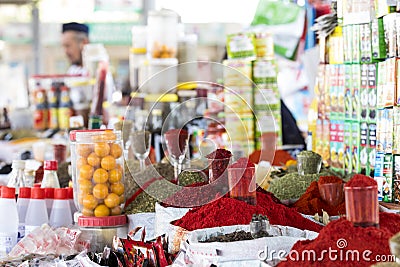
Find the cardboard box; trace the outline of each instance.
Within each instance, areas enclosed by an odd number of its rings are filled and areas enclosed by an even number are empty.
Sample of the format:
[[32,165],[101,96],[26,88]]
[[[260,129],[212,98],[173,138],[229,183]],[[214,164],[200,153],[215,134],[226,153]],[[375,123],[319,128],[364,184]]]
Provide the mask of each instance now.
[[345,25],[344,27],[343,25],[343,29],[344,47],[344,63],[352,63],[352,25]]
[[384,153],[379,152],[379,153],[376,154],[375,163],[375,165],[374,178],[377,183],[378,187],[378,197],[379,201],[382,201],[383,197],[383,191],[382,193],[383,185],[383,180],[384,158]]
[[392,202],[393,196],[393,155],[391,154],[385,154],[384,157],[383,174],[382,195],[382,200],[385,202]]
[[341,64],[339,65],[337,65],[338,73],[338,83],[337,88],[338,106],[338,110],[337,110],[339,118],[344,120],[345,116],[345,65]]
[[323,119],[319,118],[316,122],[316,145],[315,152],[321,155],[323,155],[323,128],[324,130],[323,123]]
[[384,62],[379,62],[377,65],[377,108],[382,108],[385,106],[385,102],[386,100],[385,95],[386,77],[386,61],[382,61]]
[[386,129],[385,122],[385,109],[379,109],[377,113],[376,133],[376,144],[377,152],[380,153],[384,153],[384,152],[386,148],[386,142],[385,137],[386,139],[386,132],[385,134]]
[[360,27],[360,33],[361,37],[360,41],[361,55],[361,63],[371,63],[372,61],[372,57],[371,40],[371,36],[370,25],[371,24],[367,23],[365,24],[361,24]]
[[348,174],[352,172],[352,123],[348,121],[345,121],[344,126],[344,168],[345,174]]
[[268,88],[268,87],[275,86],[277,83],[277,78],[278,68],[277,64],[275,60],[255,60],[252,65],[253,69],[253,82],[257,85],[261,84]]
[[[253,101],[253,87],[249,86],[226,86],[224,90],[224,107],[225,113],[229,113],[238,112],[240,113],[253,112],[254,105]],[[264,100],[263,96],[257,96],[263,100]]]
[[400,154],[400,107],[396,107],[398,106],[394,107],[393,108],[393,137],[394,135],[393,142],[393,154]]
[[246,58],[255,59],[256,57],[255,38],[255,34],[250,32],[242,32],[244,33],[239,33],[229,34],[227,37],[227,41],[226,45],[227,49],[227,55],[229,59],[240,58]]
[[353,25],[352,30],[352,53],[352,61],[353,65],[354,63],[359,64],[361,60],[360,43],[360,25]]
[[360,97],[361,77],[361,67],[359,64],[355,64],[353,65],[352,66],[352,119],[355,120],[359,121],[361,116],[361,108]]
[[396,22],[397,14],[393,13],[391,14],[386,15],[383,17],[383,21],[385,32],[385,41],[387,45],[387,56],[388,58],[395,57],[397,54],[397,47],[396,40],[397,42],[396,33]]
[[376,69],[376,64],[369,64],[368,67],[368,113],[367,120],[369,123],[376,122],[377,104],[377,86],[376,88],[377,83],[377,79],[376,74],[377,76]]
[[280,110],[281,106],[280,101],[280,96],[279,91],[277,87],[272,87],[266,88],[258,86],[257,85],[254,89],[254,105],[253,105],[255,112],[259,111],[268,110]]
[[367,176],[368,174],[372,177],[374,176],[375,166],[375,161],[377,152],[376,148],[377,144],[377,130],[376,123],[371,123],[369,124],[368,125],[368,146],[367,150],[368,154],[368,161]]
[[352,119],[352,73],[352,66],[350,65],[344,65],[345,67],[345,94],[344,98],[345,106],[345,119],[348,120]]
[[383,19],[381,18],[374,18],[371,23],[371,40],[372,52],[372,56],[374,60],[378,60],[385,59],[386,57],[386,48],[385,35],[383,23]]
[[[365,122],[361,122],[359,127],[360,129],[360,139],[356,140],[360,145],[360,158],[359,156],[360,162],[360,173],[365,175],[369,175],[368,171],[369,163],[369,159],[368,154],[369,156],[368,147],[368,124]],[[357,170],[353,170],[354,173],[358,173]]]
[[393,158],[393,197],[393,201],[398,204],[400,203],[400,155],[394,155]]
[[225,86],[253,86],[252,77],[252,60],[248,59],[228,59],[223,61],[223,65],[228,66],[223,68],[223,78]]
[[361,134],[360,123],[358,122],[352,122],[351,125],[351,130],[352,150],[352,168],[353,172],[358,173],[360,173],[361,168],[360,157],[361,144],[360,142],[361,138]]
[[362,66],[361,64],[361,81],[360,98],[361,112],[359,116],[361,121],[367,121],[368,107],[368,66],[367,64],[363,64]]
[[386,63],[386,67],[385,74],[386,72],[383,94],[384,92],[384,107],[392,107],[392,106],[397,104],[396,87],[396,78],[397,74],[396,69],[397,62],[396,64],[397,59],[395,58],[390,58],[385,61]]

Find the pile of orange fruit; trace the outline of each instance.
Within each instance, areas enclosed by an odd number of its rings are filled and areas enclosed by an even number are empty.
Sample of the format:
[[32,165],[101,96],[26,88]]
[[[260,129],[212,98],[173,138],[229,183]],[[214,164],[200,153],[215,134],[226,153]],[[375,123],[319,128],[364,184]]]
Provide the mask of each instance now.
[[104,131],[92,137],[93,142],[76,144],[77,162],[78,196],[79,205],[84,216],[93,216],[100,217],[118,215],[122,214],[121,204],[125,202],[124,192],[125,190],[123,182],[123,161],[122,157],[123,151],[120,143],[117,140],[114,131]]

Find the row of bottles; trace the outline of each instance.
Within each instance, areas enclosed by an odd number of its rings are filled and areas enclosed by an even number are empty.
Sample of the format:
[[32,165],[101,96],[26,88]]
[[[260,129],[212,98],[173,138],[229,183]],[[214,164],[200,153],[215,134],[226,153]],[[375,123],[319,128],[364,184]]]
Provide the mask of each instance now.
[[[73,222],[73,215],[76,210],[76,208],[71,197],[72,188],[56,188],[52,190],[47,190],[43,188],[36,187],[32,188],[24,187],[20,187],[17,201],[15,201],[16,192],[16,188],[1,186],[0,207],[0,258],[8,254],[18,241],[38,227],[44,224],[48,224],[53,227],[70,226]],[[54,194],[54,199],[51,199],[51,208],[49,209],[46,202],[46,193],[49,195]],[[45,191],[53,192],[49,194]]]

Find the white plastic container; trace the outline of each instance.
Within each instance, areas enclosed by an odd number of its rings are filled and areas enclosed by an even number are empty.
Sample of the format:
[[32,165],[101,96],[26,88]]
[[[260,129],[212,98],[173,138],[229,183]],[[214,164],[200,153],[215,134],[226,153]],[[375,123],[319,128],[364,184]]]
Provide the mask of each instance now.
[[57,188],[54,192],[54,198],[53,205],[51,211],[50,219],[49,223],[51,227],[63,227],[61,226],[67,227],[73,224],[70,207],[70,204],[68,198],[68,190],[65,188]]
[[18,235],[18,241],[20,241],[25,235],[25,222],[27,210],[29,204],[31,192],[31,188],[27,187],[24,187],[20,188],[19,194],[17,202],[17,207],[19,220]]
[[36,228],[41,226],[43,224],[48,223],[48,217],[45,199],[45,193],[44,189],[40,188],[31,188],[31,198],[28,207],[25,222],[25,235],[27,235],[31,232]]
[[57,174],[58,164],[58,162],[54,160],[48,160],[44,161],[44,172],[43,179],[41,184],[41,188],[60,188],[60,186]]
[[75,205],[73,193],[73,189],[72,187],[68,187],[67,189],[68,193],[68,198],[70,206],[70,209],[72,221],[74,221],[74,216],[75,212],[79,211],[78,210],[76,205]]
[[50,216],[52,207],[53,206],[54,196],[55,188],[44,188],[45,196],[45,200],[47,212],[48,216]]
[[3,186],[1,189],[0,208],[0,258],[1,258],[7,255],[15,245],[17,243],[18,229],[18,215],[17,208],[15,200],[15,188],[12,188]]
[[152,58],[174,58],[177,52],[178,34],[178,14],[170,10],[162,9],[164,10],[157,10],[149,11],[148,16],[147,46],[149,51]]
[[25,165],[25,161],[21,160],[13,160],[12,165],[12,170],[7,186],[10,187],[15,188],[15,192],[17,196],[18,195],[20,186],[21,187],[25,187],[25,176],[24,171]]

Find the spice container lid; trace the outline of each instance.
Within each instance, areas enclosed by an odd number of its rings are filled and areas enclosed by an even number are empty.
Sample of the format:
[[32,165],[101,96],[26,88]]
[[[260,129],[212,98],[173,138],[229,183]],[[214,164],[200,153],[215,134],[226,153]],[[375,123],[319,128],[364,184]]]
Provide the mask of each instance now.
[[31,199],[44,199],[45,197],[45,190],[41,188],[35,187],[31,189]]
[[127,220],[126,215],[119,215],[117,216],[97,217],[80,216],[78,219],[78,225],[82,227],[106,227],[121,226],[126,224]]
[[58,162],[54,160],[48,160],[44,162],[44,170],[57,170],[58,168]]
[[14,188],[3,186],[1,189],[1,198],[6,198],[11,199],[15,198],[15,188]]
[[68,187],[67,190],[68,199],[73,199],[73,188],[72,187]]
[[66,188],[56,188],[54,191],[54,199],[63,200],[69,199],[68,198],[68,192]]
[[54,199],[54,196],[55,188],[44,188],[44,195],[46,199]]
[[69,137],[70,135],[70,141],[76,141],[76,134],[79,133],[90,132],[94,132],[98,131],[100,132],[105,130],[73,130],[72,132],[71,130]]
[[19,193],[18,198],[30,198],[31,194],[31,188],[29,187],[22,187],[19,189]]

